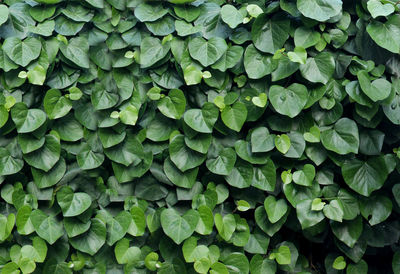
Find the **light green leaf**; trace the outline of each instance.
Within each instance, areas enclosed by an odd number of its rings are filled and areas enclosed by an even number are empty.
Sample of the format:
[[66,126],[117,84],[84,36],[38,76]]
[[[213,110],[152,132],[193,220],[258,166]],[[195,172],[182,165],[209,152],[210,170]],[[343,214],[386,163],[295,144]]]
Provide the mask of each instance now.
[[40,41],[33,37],[29,37],[22,41],[22,40],[16,37],[10,37],[5,40],[2,48],[9,58],[17,64],[25,67],[32,61],[38,58],[40,54],[42,45],[41,45]]
[[387,16],[391,14],[395,11],[395,8],[393,4],[391,3],[387,3],[383,4],[381,1],[377,0],[369,0],[367,3],[367,8],[368,10],[371,14],[373,18],[375,18],[381,16]]
[[227,5],[222,6],[220,13],[221,13],[221,17],[224,22],[229,25],[230,28],[235,29],[238,25],[242,23],[244,18],[242,14],[233,6],[229,4],[225,4]]
[[60,91],[56,89],[51,89],[46,92],[46,94],[44,98],[44,108],[47,114],[50,119],[57,119],[67,115],[72,108],[72,103],[69,99],[62,95]]
[[339,154],[344,155],[350,153],[357,153],[359,146],[359,137],[358,128],[355,122],[347,118],[340,118],[335,124],[332,128],[321,132],[321,141],[324,147],[329,150],[333,151]]
[[268,218],[271,223],[275,223],[277,222],[285,215],[289,208],[285,200],[283,199],[276,200],[274,196],[270,195],[265,199],[264,203],[264,207],[266,211]]
[[377,20],[373,20],[372,22],[368,24],[367,29],[366,27],[367,32],[375,42],[380,46],[394,53],[400,53],[400,14],[395,14],[388,17],[388,20],[384,23]]
[[342,8],[342,0],[297,0],[297,6],[298,10],[306,17],[319,21],[327,21],[328,19],[337,15],[341,12]]
[[306,63],[301,65],[300,66],[300,71],[303,77],[309,81],[315,83],[319,83],[326,84],[332,77],[335,70],[335,62],[333,56],[328,52],[323,52],[313,57],[307,58]]
[[173,208],[169,208],[162,211],[161,216],[161,225],[166,235],[172,239],[177,245],[181,243],[192,235],[196,227],[199,220],[199,213],[193,209],[189,210],[181,217]]
[[223,54],[227,51],[228,47],[224,39],[217,37],[211,37],[208,41],[200,37],[196,37],[189,41],[188,47],[191,57],[200,62],[205,67],[209,66],[215,63],[219,59],[221,58]]
[[303,85],[295,83],[286,88],[280,86],[274,85],[270,87],[269,94],[269,98],[271,103],[274,107],[277,112],[283,115],[290,116],[288,117],[292,118],[298,115],[306,104],[308,100],[308,95],[307,88]]
[[272,18],[272,20],[268,14],[262,14],[257,17],[252,26],[251,34],[254,45],[257,49],[263,52],[273,54],[278,50],[282,48],[285,42],[289,36],[289,29],[290,21],[286,20]]
[[37,234],[42,238],[46,240],[49,244],[53,244],[64,234],[64,230],[62,224],[56,220],[54,216],[50,216],[38,209],[31,212],[30,218],[33,225]]
[[221,118],[225,125],[229,128],[235,131],[239,132],[241,129],[247,117],[247,110],[246,106],[242,103],[241,102],[237,102],[230,106],[225,107],[221,114]]
[[92,201],[88,194],[82,192],[78,192],[74,193],[73,189],[67,186],[60,189],[57,193],[57,201],[62,210],[64,217],[71,217],[76,216],[81,214],[90,207]]

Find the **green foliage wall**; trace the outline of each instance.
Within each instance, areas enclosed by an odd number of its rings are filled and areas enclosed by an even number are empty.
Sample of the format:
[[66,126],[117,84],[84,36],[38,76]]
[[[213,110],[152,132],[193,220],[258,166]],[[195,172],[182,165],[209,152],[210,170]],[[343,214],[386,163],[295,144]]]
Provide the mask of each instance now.
[[0,8],[0,273],[209,273],[213,274],[322,273],[400,273],[400,208],[400,149],[400,4],[394,0],[248,0],[200,0],[190,3],[186,0],[154,1],[132,0],[3,0]]

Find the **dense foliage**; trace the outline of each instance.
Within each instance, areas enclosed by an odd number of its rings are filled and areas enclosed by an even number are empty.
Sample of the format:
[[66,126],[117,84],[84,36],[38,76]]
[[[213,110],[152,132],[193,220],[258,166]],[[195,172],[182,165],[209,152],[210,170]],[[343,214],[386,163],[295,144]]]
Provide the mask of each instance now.
[[400,3],[393,0],[277,0],[273,1],[253,0],[175,0],[151,2],[142,0],[4,0],[0,7],[0,273],[179,273],[206,273],[217,274],[240,273],[400,273],[400,159]]

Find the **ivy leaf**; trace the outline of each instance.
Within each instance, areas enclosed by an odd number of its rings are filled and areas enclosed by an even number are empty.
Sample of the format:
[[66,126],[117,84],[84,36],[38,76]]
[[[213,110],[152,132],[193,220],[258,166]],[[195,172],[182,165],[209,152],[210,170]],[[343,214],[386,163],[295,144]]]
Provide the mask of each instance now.
[[274,196],[269,196],[265,199],[264,203],[264,207],[267,213],[268,218],[271,223],[275,223],[279,221],[287,212],[289,208],[285,200],[283,199],[276,200]]
[[199,220],[199,215],[197,211],[193,210],[189,210],[181,217],[173,208],[169,208],[164,210],[161,214],[161,225],[166,235],[172,239],[177,245],[181,243],[192,235],[196,227]]
[[77,37],[69,40],[67,45],[63,43],[61,43],[60,48],[60,50],[65,57],[73,63],[78,66],[84,68],[89,68],[89,54],[88,56],[89,48],[89,44],[87,40],[85,38],[81,37]]
[[400,15],[395,14],[388,17],[388,19],[385,23],[375,20],[368,24],[367,29],[366,27],[367,32],[375,42],[380,46],[394,53],[400,53]]
[[9,14],[9,10],[7,6],[5,5],[0,5],[0,26],[5,23],[8,19]]
[[57,119],[67,115],[72,108],[72,104],[70,100],[64,96],[63,96],[59,90],[55,89],[51,89],[46,92],[46,94],[44,98],[44,107],[47,114],[50,119]]
[[341,12],[342,8],[342,0],[332,0],[334,1],[326,0],[298,0],[297,3],[297,7],[300,12],[306,17],[319,21],[327,21],[328,19],[337,15]]
[[23,103],[21,102],[14,105],[11,110],[11,116],[16,126],[19,133],[29,133],[36,130],[45,123],[46,119],[46,114],[42,110],[38,109],[30,109]]
[[380,156],[371,158],[366,161],[362,161],[357,159],[350,160],[345,162],[342,167],[342,171],[343,177],[345,181],[349,186],[352,189],[358,193],[365,196],[370,196],[372,192],[381,188],[385,182],[388,175],[392,172],[394,167],[393,164],[389,163],[391,157]]
[[7,55],[12,61],[21,66],[25,67],[32,61],[38,58],[40,54],[42,45],[41,45],[40,41],[33,37],[29,37],[22,41],[22,40],[16,37],[8,37],[4,42],[2,48]]
[[63,217],[71,217],[76,216],[81,214],[90,207],[91,203],[91,199],[89,195],[85,193],[81,192],[74,193],[74,191],[69,187],[62,187],[57,193],[57,201],[61,208],[63,213]]
[[359,139],[358,128],[355,122],[347,118],[340,118],[335,124],[332,129],[329,129],[321,132],[321,141],[323,145],[326,149],[330,150],[342,155],[350,153],[357,153],[359,146]]
[[266,14],[262,14],[257,17],[252,26],[251,34],[254,45],[257,49],[263,52],[273,54],[278,50],[282,48],[285,42],[289,36],[289,29],[290,21],[286,20],[271,18]]
[[224,22],[229,25],[229,27],[233,29],[237,27],[238,25],[242,23],[244,18],[242,14],[233,6],[229,4],[225,4],[227,5],[222,6],[220,13],[221,13],[221,17]]
[[153,65],[164,58],[168,53],[170,49],[170,44],[168,43],[162,44],[160,40],[158,38],[150,37],[146,37],[141,41],[140,48],[140,63],[142,68],[146,68],[151,66]]
[[39,236],[47,241],[51,245],[55,243],[64,233],[62,224],[55,219],[54,216],[49,216],[42,211],[38,209],[33,211],[32,212],[30,218],[34,228],[36,232]]
[[320,53],[314,57],[307,58],[305,64],[300,65],[300,71],[303,77],[309,81],[315,83],[319,83],[326,84],[332,77],[335,70],[335,62],[333,57],[329,52]]
[[191,57],[198,61],[205,67],[209,66],[215,63],[219,59],[221,58],[223,54],[227,51],[228,47],[224,39],[217,37],[212,37],[207,41],[203,38],[199,37],[195,37],[189,41],[188,47]]
[[141,254],[140,248],[135,246],[131,247],[129,247],[129,240],[125,238],[119,241],[118,241],[115,247],[114,253],[118,263],[121,264],[127,264],[127,263],[136,261],[140,260]]
[[222,121],[223,121],[226,126],[235,131],[239,132],[241,129],[247,117],[247,110],[246,106],[242,103],[241,102],[237,102],[230,106],[225,107],[221,114]]
[[286,88],[280,86],[274,85],[270,87],[269,94],[270,102],[274,107],[277,112],[283,115],[289,116],[291,119],[299,114],[306,104],[308,100],[308,94],[307,89],[304,85],[298,84],[293,84]]
[[161,112],[163,114],[167,117],[174,119],[180,119],[180,117],[184,114],[186,103],[186,99],[183,92],[181,90],[177,89],[172,89],[168,94],[168,95],[161,99],[158,103],[158,108]]

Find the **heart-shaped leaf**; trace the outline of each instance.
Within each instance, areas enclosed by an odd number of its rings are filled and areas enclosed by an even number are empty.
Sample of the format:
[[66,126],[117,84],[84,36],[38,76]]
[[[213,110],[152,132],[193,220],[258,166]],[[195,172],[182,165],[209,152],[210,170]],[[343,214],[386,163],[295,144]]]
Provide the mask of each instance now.
[[285,200],[283,199],[276,200],[274,196],[270,195],[265,199],[264,203],[264,207],[266,211],[268,218],[271,223],[275,223],[277,222],[285,215],[289,208]]
[[164,210],[161,214],[161,225],[166,235],[170,237],[177,245],[181,243],[192,235],[196,227],[199,220],[199,215],[197,211],[193,210],[189,210],[181,217],[173,208],[169,208]]
[[71,217],[79,215],[89,208],[91,204],[91,199],[89,195],[85,193],[81,192],[75,192],[69,187],[62,187],[57,193],[57,201],[61,208],[63,213],[63,217]]

